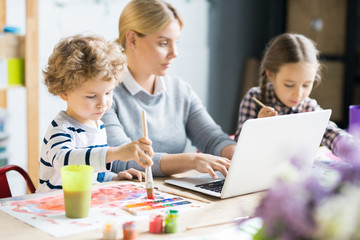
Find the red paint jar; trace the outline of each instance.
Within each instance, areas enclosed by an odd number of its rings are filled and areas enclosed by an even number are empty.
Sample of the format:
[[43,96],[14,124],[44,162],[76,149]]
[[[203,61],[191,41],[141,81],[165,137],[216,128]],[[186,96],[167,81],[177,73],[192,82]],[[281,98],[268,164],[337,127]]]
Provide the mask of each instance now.
[[150,216],[149,227],[149,232],[152,233],[161,233],[163,232],[163,228],[164,216],[159,214],[157,215],[155,214]]

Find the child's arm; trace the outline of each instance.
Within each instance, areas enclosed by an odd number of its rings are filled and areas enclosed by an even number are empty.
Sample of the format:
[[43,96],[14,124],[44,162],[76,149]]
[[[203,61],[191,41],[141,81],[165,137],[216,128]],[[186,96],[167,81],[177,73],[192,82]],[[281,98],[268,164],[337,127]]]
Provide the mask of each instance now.
[[[99,159],[104,159],[108,148],[102,147],[101,142],[88,142],[89,146],[87,147],[83,147],[78,144],[79,139],[84,141],[86,140],[79,137],[74,136],[79,134],[74,130],[70,130],[66,127],[59,126],[52,129],[44,139],[44,145],[42,148],[42,155],[41,162],[44,166],[51,167],[60,171],[61,167],[68,165],[89,165],[93,166],[95,171],[106,171],[106,165],[104,161],[99,161]],[[93,137],[101,139],[101,135],[97,135]]]
[[245,95],[242,100],[239,107],[238,124],[237,129],[235,133],[235,140],[237,141],[241,131],[243,125],[246,120],[251,119],[257,118],[258,111],[258,107],[257,105],[252,98],[254,97],[258,98],[259,96],[259,89],[258,87],[254,87],[249,90]]
[[106,157],[106,163],[108,163],[117,160],[126,161],[133,160],[133,159],[141,166],[145,168],[145,167],[150,166],[153,164],[152,157],[154,153],[153,150],[151,146],[151,142],[152,141],[147,138],[142,138],[140,139],[132,142],[122,146],[116,147],[110,147],[107,152]]

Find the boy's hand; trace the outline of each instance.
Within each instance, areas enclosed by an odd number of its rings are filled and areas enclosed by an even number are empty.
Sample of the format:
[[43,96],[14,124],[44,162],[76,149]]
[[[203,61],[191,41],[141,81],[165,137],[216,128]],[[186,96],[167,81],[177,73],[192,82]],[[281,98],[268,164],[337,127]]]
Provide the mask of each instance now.
[[135,170],[137,169],[130,168],[130,169],[120,172],[119,172],[117,176],[112,179],[114,181],[123,180],[127,180],[138,179],[139,182],[143,182],[141,181],[145,180],[145,173],[141,171]]
[[110,162],[115,160],[126,161],[133,160],[133,159],[141,166],[145,168],[146,167],[153,165],[152,157],[154,153],[154,152],[151,146],[152,144],[151,140],[147,138],[142,138],[140,139],[132,142],[122,146],[116,147],[110,147],[107,152],[106,161],[106,162]]
[[119,147],[118,151],[119,155],[119,159],[123,161],[128,161],[133,159],[141,166],[145,168],[145,167],[153,165],[152,157],[154,153],[152,147],[151,148],[152,143],[150,139],[146,138],[142,138],[140,139],[132,142],[123,146]]
[[275,109],[271,107],[266,106],[262,108],[261,108],[258,114],[258,118],[266,117],[275,116],[278,114],[276,110]]

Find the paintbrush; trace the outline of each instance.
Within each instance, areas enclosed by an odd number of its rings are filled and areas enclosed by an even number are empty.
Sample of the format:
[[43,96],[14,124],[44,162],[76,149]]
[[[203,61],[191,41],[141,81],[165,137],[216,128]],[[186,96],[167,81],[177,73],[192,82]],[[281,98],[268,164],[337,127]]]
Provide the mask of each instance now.
[[253,100],[262,107],[266,107],[266,105],[264,104],[256,98],[254,97],[252,97]]
[[[154,186],[152,173],[151,168],[151,166],[149,166],[145,168],[145,180],[147,195],[148,199],[154,199],[154,190],[153,186]],[[148,137],[147,124],[146,118],[146,114],[144,110],[142,110],[142,123],[143,137]]]

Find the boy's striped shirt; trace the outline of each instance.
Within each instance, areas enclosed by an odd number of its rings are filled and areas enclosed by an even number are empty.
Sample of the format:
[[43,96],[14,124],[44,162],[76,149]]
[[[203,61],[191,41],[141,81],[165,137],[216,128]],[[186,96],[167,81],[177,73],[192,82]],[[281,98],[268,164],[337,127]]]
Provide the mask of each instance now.
[[60,171],[62,166],[79,164],[84,165],[90,165],[94,167],[94,182],[110,181],[116,174],[108,171],[112,165],[105,163],[106,153],[108,148],[107,145],[106,133],[104,125],[101,120],[97,121],[98,125],[97,129],[82,124],[72,118],[63,111],[61,111],[50,124],[44,137],[41,149],[40,163],[39,186],[36,192],[43,192],[55,189],[60,189],[62,188]]

